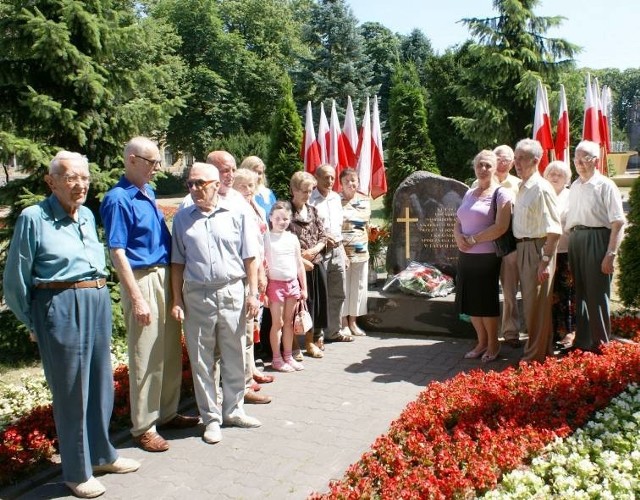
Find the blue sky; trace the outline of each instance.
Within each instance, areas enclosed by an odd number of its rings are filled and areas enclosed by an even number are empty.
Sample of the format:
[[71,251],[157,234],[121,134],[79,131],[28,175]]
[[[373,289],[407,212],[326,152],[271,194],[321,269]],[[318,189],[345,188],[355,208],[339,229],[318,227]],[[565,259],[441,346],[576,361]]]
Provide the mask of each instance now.
[[[610,67],[623,69],[640,67],[640,28],[637,16],[640,0],[542,0],[534,10],[537,15],[559,15],[567,18],[559,28],[548,34],[553,37],[560,37],[584,48],[576,58],[579,67],[601,68]],[[495,15],[492,0],[346,0],[359,22],[378,21],[395,32],[406,34],[415,28],[420,28],[430,40],[435,50],[440,53],[449,47],[462,42],[470,36],[465,26],[458,22],[461,18],[480,17],[491,17]]]

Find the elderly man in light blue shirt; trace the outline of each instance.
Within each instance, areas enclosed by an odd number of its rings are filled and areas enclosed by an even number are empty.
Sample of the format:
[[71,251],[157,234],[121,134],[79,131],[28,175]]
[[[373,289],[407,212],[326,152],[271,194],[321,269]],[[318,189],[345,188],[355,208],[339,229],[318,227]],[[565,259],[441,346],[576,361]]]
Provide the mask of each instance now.
[[[244,392],[244,348],[247,314],[253,319],[259,308],[257,276],[259,250],[251,222],[239,211],[232,210],[217,196],[220,183],[218,170],[212,165],[195,162],[191,168],[187,182],[194,204],[179,211],[173,221],[172,258],[171,272],[173,292],[173,318],[184,322],[184,332],[192,368],[196,400],[205,428],[203,440],[211,445],[222,440],[220,424],[242,427],[258,427],[262,424],[256,419],[245,414],[243,406]],[[221,355],[222,409],[217,405],[219,389],[214,378],[214,352],[217,346]],[[249,293],[245,296],[245,280]]]
[[5,300],[8,306],[32,333],[37,341],[46,378],[52,394],[54,419],[58,436],[64,481],[77,497],[86,498],[100,496],[106,489],[93,475],[93,471],[123,473],[136,471],[140,464],[133,460],[120,457],[109,441],[109,423],[113,407],[114,393],[110,351],[112,323],[110,298],[106,283],[105,251],[97,236],[94,217],[91,211],[83,206],[88,192],[90,179],[87,159],[78,153],[61,151],[54,158],[45,179],[53,194],[36,205],[26,208],[18,218],[9,250],[4,275]]

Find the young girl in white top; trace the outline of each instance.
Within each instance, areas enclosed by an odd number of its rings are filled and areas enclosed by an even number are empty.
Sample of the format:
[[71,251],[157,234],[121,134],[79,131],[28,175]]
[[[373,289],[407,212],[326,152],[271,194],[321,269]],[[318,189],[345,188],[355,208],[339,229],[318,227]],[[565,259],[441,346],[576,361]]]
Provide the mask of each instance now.
[[[287,230],[291,220],[292,211],[290,203],[285,201],[277,201],[272,208],[270,216],[271,230],[265,237],[265,255],[267,266],[268,283],[266,292],[272,319],[272,326],[270,332],[270,341],[273,353],[272,368],[282,372],[291,372],[304,369],[302,363],[294,360],[292,356],[293,329],[294,309],[298,299],[306,300],[307,296],[306,278],[299,241],[295,235]],[[280,345],[282,340],[282,352]]]

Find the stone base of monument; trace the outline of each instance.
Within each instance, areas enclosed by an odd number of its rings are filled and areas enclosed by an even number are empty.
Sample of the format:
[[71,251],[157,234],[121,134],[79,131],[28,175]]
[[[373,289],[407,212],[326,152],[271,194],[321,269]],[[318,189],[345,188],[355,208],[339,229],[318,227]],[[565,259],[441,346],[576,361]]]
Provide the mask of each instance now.
[[[477,337],[471,322],[460,320],[455,310],[455,294],[450,294],[446,297],[428,298],[410,295],[400,292],[382,292],[387,274],[380,273],[377,282],[369,286],[368,299],[368,314],[358,318],[358,325],[366,331],[384,333],[397,333],[442,336],[473,339]],[[522,307],[520,294],[518,294],[518,304],[522,318]],[[521,331],[526,331],[522,326]]]
[[470,323],[459,319],[455,309],[455,294],[450,294],[446,297],[428,298],[410,295],[400,292],[382,292],[385,275],[380,274],[377,283],[369,287],[368,300],[368,314],[358,318],[358,324],[366,331],[376,332],[438,335],[465,338],[476,338],[475,331]]

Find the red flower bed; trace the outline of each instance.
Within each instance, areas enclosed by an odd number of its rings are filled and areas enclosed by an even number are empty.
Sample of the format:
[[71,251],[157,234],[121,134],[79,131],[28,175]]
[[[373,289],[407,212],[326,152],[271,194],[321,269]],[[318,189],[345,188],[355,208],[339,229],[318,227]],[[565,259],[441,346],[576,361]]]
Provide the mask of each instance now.
[[[34,408],[29,414],[22,417],[15,423],[5,428],[0,434],[0,485],[11,483],[45,461],[52,457],[57,446],[57,438],[51,405]],[[114,371],[114,406],[111,422],[111,429],[117,429],[130,426],[129,384],[128,367],[120,364]],[[190,366],[183,338],[182,343],[182,396],[193,395],[193,387]]]
[[421,499],[468,498],[494,488],[503,474],[525,463],[556,437],[565,437],[588,420],[593,412],[604,407],[631,382],[640,382],[640,345],[613,343],[604,348],[604,355],[574,353],[563,359],[548,358],[544,364],[521,364],[501,372],[485,372],[478,370],[460,374],[445,382],[429,384],[416,400],[408,405],[386,434],[378,438],[370,450],[348,469],[343,480],[332,482],[328,493],[311,495],[313,499],[330,499],[392,498]]

